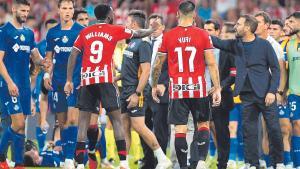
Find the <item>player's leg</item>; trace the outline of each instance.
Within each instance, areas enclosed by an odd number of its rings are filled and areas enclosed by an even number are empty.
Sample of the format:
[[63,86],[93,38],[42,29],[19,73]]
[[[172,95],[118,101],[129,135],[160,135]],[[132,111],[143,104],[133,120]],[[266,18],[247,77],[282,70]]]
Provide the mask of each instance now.
[[293,128],[293,134],[291,142],[292,142],[293,156],[293,160],[294,166],[296,169],[300,168],[300,96],[294,95],[289,95],[288,100],[290,109],[291,117]]
[[88,148],[89,169],[93,169],[97,168],[98,165],[96,157],[96,145],[99,138],[100,137],[102,137],[101,132],[100,134],[98,124],[99,110],[98,112],[96,108],[91,115],[90,119],[90,123],[87,130]]
[[[124,134],[126,142],[126,148],[127,152],[129,152],[131,145],[131,123],[129,115],[126,112],[122,111],[122,116],[121,114],[124,131]],[[122,104],[122,101],[121,102]]]
[[107,117],[107,122],[105,130],[106,145],[107,149],[107,156],[108,160],[110,163],[114,163],[114,161],[115,161],[117,157],[116,158],[117,154],[114,152],[118,152],[116,150],[116,144],[114,136],[113,128],[108,116]]
[[229,123],[230,141],[230,151],[229,155],[228,168],[236,168],[237,151],[238,147],[237,133],[238,127],[238,113],[236,106],[235,106],[233,110],[230,112],[229,117]]
[[291,122],[289,116],[290,118],[289,110],[288,112],[287,106],[279,106],[279,120],[282,134],[284,147],[284,164],[287,168],[291,168],[293,166],[292,162],[291,153],[290,154],[291,149],[290,140],[292,132],[292,127]]
[[268,133],[266,128],[266,124],[264,119],[262,115],[261,117],[262,129],[262,150],[263,154],[262,157],[265,163],[266,164],[260,164],[261,167],[267,167],[265,168],[271,167],[271,161],[269,153],[269,142]]
[[213,121],[211,121],[210,124],[210,131],[211,131],[210,135],[210,139],[209,152],[209,156],[212,160],[215,157],[217,148],[216,135],[215,126]]

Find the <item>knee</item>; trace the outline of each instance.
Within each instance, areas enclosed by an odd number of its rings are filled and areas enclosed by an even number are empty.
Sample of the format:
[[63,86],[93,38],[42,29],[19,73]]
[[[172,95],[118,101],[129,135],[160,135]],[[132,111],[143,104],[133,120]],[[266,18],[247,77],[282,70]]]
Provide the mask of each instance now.
[[12,123],[12,127],[17,133],[22,132],[24,132],[25,128],[25,121],[19,121],[15,123]]
[[290,127],[286,126],[281,126],[281,130],[283,138],[289,138],[290,134]]
[[296,120],[298,121],[294,121],[293,124],[293,134],[299,136],[300,136],[300,120]]
[[176,125],[175,128],[175,133],[187,133],[188,129],[189,128],[185,125]]

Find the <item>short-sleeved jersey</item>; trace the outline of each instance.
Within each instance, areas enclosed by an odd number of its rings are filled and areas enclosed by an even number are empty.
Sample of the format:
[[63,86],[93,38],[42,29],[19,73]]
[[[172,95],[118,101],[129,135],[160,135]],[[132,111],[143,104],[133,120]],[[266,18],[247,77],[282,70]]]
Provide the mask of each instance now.
[[42,151],[40,154],[41,157],[43,158],[41,163],[41,167],[60,167],[60,159],[59,155],[60,156],[58,152],[52,151]]
[[209,36],[207,32],[199,28],[191,26],[189,27],[182,27],[178,26],[165,33],[160,50],[158,51],[162,53],[167,53],[168,59],[170,83],[169,88],[170,99],[185,98],[201,98],[206,96],[206,83],[204,75],[205,71],[205,64],[204,51],[212,49],[212,43]]
[[[15,28],[9,21],[4,26],[0,28],[0,35],[1,39],[0,44],[0,51],[4,51],[5,55],[3,59],[5,66],[10,76],[19,89],[22,88],[30,88],[30,72],[29,68],[31,51],[35,48],[34,34],[33,31],[28,28],[24,27],[20,29]],[[0,82],[3,85],[7,85],[3,78],[0,75]]]
[[100,83],[113,83],[113,61],[112,63],[113,53],[116,45],[119,40],[131,38],[134,32],[122,26],[112,25],[103,23],[97,24],[87,27],[83,30],[81,32],[78,38],[74,44],[74,47],[83,52],[83,56],[81,72],[81,84],[82,86]]
[[122,86],[137,86],[139,82],[139,72],[140,64],[146,62],[150,63],[151,61],[151,55],[152,53],[150,43],[141,39],[132,39],[125,50],[123,55],[123,59],[121,69],[121,74]]
[[[67,76],[67,69],[68,59],[74,43],[78,36],[80,32],[84,27],[79,24],[75,22],[74,23],[70,30],[62,30],[61,28],[61,24],[59,24],[49,30],[46,37],[47,44],[46,51],[53,52],[53,65],[54,63],[52,82],[53,88],[55,91],[62,90],[63,92],[63,88],[66,82]],[[73,76],[73,80],[74,86],[78,86],[80,83],[80,75],[81,61],[81,57],[78,57],[77,59],[75,68]]]

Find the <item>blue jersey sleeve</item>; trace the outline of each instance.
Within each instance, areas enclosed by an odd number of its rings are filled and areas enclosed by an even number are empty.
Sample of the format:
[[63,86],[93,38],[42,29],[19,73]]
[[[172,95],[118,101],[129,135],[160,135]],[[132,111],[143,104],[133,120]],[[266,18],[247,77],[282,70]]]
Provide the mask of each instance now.
[[53,39],[52,32],[53,31],[49,30],[46,36],[46,51],[52,52],[54,49],[54,40]]
[[0,29],[0,36],[2,40],[0,42],[0,51],[6,51],[6,45],[5,41],[6,37],[5,39],[6,35],[3,29]]

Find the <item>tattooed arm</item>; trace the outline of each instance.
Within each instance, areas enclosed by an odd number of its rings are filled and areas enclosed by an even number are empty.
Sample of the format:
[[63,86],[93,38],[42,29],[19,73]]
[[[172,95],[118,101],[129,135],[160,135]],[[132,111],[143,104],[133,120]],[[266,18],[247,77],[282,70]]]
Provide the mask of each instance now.
[[151,73],[152,79],[152,96],[155,102],[156,101],[158,103],[161,101],[158,99],[158,95],[157,86],[159,77],[161,73],[162,66],[166,59],[167,58],[167,54],[165,53],[158,52],[156,56],[156,57],[153,69]]
[[65,93],[68,95],[72,92],[74,87],[73,84],[72,80],[73,74],[73,73],[75,66],[77,58],[81,51],[78,49],[74,47],[73,47],[68,60],[67,73],[67,81],[64,88]]

